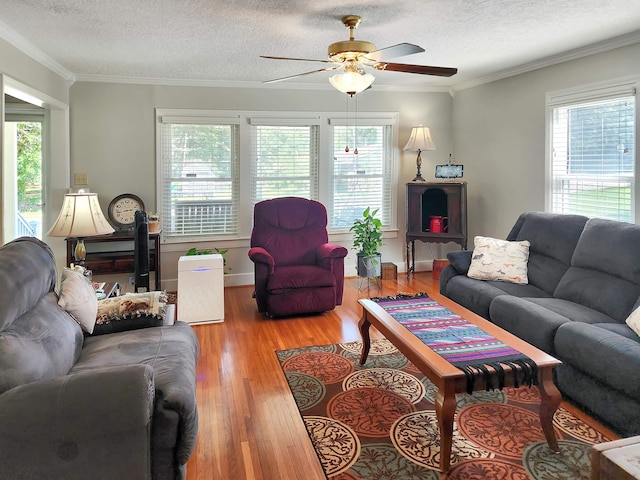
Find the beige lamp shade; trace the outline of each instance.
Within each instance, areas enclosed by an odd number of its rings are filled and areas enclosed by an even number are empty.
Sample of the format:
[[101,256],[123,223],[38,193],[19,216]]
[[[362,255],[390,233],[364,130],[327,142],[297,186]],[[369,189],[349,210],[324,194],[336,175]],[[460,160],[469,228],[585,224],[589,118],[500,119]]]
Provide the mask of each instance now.
[[93,193],[78,193],[74,194],[66,194],[64,200],[63,206],[55,223],[46,235],[56,237],[74,237],[78,239],[76,243],[75,254],[75,260],[82,264],[86,257],[86,251],[83,238],[87,237],[112,233],[114,229],[105,218],[98,201],[97,194]]
[[66,194],[64,200],[63,206],[55,223],[46,235],[56,237],[86,237],[111,233],[115,230],[106,219],[99,204],[97,194],[93,193],[77,193],[75,194]]
[[413,127],[410,137],[407,143],[402,150],[409,151],[436,150],[436,146],[432,140],[429,127],[417,126],[419,127]]
[[421,167],[422,163],[421,156],[421,151],[426,150],[435,150],[436,148],[434,143],[431,138],[429,127],[417,126],[419,127],[413,127],[409,140],[403,149],[406,151],[416,151],[418,152],[416,160],[417,174],[413,181],[421,182],[425,181],[421,174]]

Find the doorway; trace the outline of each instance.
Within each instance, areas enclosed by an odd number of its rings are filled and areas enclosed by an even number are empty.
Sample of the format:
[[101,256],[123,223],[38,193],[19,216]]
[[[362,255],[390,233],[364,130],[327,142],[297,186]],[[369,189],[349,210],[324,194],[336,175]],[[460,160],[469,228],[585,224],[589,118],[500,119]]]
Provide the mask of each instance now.
[[5,127],[4,146],[5,157],[12,165],[4,171],[15,176],[11,181],[15,186],[13,202],[10,202],[13,212],[5,210],[5,214],[15,217],[15,221],[9,222],[12,231],[7,231],[8,237],[32,236],[43,239],[43,136],[45,116],[43,108],[22,101],[9,95],[5,95]]

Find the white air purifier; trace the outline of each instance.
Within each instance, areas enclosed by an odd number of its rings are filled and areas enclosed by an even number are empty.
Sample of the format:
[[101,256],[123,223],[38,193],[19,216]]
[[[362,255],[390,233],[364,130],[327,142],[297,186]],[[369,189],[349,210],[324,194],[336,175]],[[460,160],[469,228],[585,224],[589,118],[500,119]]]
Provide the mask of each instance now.
[[181,256],[178,263],[178,295],[177,320],[193,324],[200,323],[215,323],[224,321],[224,285],[223,256],[218,254]]

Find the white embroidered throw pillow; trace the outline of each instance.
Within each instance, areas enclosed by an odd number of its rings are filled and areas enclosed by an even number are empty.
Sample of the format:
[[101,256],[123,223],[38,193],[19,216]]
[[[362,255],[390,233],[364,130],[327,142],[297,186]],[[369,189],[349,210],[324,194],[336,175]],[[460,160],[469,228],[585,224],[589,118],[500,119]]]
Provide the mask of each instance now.
[[522,284],[528,284],[527,267],[530,243],[529,241],[517,241],[513,242],[486,237],[476,236],[474,240],[474,247],[471,264],[468,271],[468,277],[481,280],[494,280]]
[[636,334],[640,336],[640,308],[636,308],[629,316],[626,320],[626,323]]
[[76,320],[83,330],[90,334],[93,332],[96,320],[96,316],[98,305],[97,297],[92,282],[81,273],[75,270],[65,268],[62,273],[60,290],[58,304],[64,309]]

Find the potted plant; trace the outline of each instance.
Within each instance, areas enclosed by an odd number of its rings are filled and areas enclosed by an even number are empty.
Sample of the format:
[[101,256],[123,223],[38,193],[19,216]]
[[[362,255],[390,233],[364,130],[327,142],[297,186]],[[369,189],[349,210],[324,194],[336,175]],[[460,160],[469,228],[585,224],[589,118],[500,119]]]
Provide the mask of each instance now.
[[222,256],[224,273],[226,275],[232,269],[227,267],[227,261],[225,255],[228,251],[228,249],[221,250],[216,247],[213,248],[213,250],[199,250],[195,247],[191,247],[185,254],[185,256],[202,255],[219,254]]
[[350,230],[353,234],[353,249],[359,249],[357,256],[357,270],[358,276],[365,277],[377,277],[381,276],[381,255],[378,250],[382,245],[382,222],[374,216],[378,213],[378,209],[371,211],[368,206],[364,211],[361,218],[355,220]]

